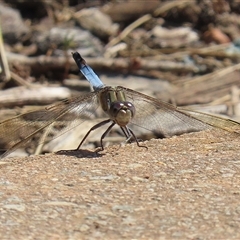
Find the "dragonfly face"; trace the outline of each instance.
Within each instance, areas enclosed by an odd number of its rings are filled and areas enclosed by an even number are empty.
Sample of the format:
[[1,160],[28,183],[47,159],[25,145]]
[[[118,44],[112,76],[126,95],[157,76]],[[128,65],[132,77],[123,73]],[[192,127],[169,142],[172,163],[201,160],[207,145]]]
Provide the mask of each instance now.
[[109,115],[113,121],[114,121],[121,127],[123,127],[127,125],[131,120],[134,117],[135,109],[134,105],[132,103],[128,102],[124,101],[126,102],[113,102],[109,110]]
[[134,117],[135,113],[135,108],[133,104],[127,101],[126,102],[126,98],[125,93],[117,88],[107,87],[103,88],[107,90],[103,91],[100,91],[98,96],[100,104],[104,112],[106,112],[112,121],[119,125],[121,127],[125,127],[131,120]]

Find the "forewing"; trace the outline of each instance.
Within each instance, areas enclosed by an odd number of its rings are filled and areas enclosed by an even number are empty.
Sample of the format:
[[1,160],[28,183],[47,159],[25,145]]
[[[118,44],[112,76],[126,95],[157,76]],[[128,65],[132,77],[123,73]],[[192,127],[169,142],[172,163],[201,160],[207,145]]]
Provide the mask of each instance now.
[[93,114],[98,106],[97,99],[97,92],[87,94],[87,95],[64,100],[62,102],[52,105],[41,110],[26,113],[13,118],[7,120],[0,123],[0,143],[2,147],[4,145],[7,150],[2,157],[6,156],[6,155],[20,147],[25,147],[32,139],[35,135],[43,130],[52,124],[54,124],[57,122],[62,124],[59,130],[63,133],[76,126],[82,123],[85,119],[89,119]]

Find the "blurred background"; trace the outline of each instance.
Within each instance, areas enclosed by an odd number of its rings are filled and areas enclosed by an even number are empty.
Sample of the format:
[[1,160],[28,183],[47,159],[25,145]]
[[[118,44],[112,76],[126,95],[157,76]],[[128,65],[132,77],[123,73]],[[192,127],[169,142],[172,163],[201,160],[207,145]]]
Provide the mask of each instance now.
[[[185,1],[143,0],[139,1],[127,0],[114,1],[96,0],[55,0],[51,1],[43,0],[32,1],[24,0],[7,1],[0,0],[0,24],[1,28],[0,49],[0,121],[44,106],[68,98],[80,95],[90,91],[90,85],[79,72],[76,65],[71,56],[71,52],[78,51],[99,76],[106,85],[123,86],[127,87],[178,106],[186,106],[191,109],[225,116],[240,121],[240,102],[239,98],[240,74],[240,2],[236,0],[191,0]],[[90,121],[85,121],[75,133],[74,142],[77,147],[82,135],[81,129],[89,129],[90,125],[99,121],[95,117]],[[56,151],[55,146],[61,143],[58,149],[71,147],[62,144],[63,140],[59,140],[53,145],[42,148],[39,152]],[[96,147],[101,133],[88,137],[87,144]],[[38,145],[46,140],[38,140]]]

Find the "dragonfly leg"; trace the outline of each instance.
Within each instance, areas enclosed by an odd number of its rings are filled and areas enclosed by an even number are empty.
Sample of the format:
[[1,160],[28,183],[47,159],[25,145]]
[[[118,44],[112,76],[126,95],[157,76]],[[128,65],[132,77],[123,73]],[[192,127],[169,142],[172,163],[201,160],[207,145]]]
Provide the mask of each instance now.
[[[91,131],[95,130],[100,127],[112,121],[111,119],[106,119],[108,120],[105,120],[95,125],[89,130],[80,143],[76,149],[77,150],[79,150],[81,146],[91,132]],[[102,137],[101,139],[101,146],[102,144]],[[103,150],[103,147],[102,148]]]
[[128,142],[132,136],[133,137],[135,141],[136,142],[138,147],[143,147],[147,149],[148,149],[148,147],[143,145],[140,145],[138,140],[136,136],[132,130],[126,126],[127,127],[121,127],[121,128],[125,135],[127,139]]
[[114,121],[107,129],[103,134],[101,137],[100,141],[102,150],[104,149],[103,146],[103,140],[112,128],[116,123]]
[[127,127],[121,127],[121,129],[124,134],[126,138],[126,142],[129,142],[130,144],[130,140],[132,137],[132,135],[129,131]]

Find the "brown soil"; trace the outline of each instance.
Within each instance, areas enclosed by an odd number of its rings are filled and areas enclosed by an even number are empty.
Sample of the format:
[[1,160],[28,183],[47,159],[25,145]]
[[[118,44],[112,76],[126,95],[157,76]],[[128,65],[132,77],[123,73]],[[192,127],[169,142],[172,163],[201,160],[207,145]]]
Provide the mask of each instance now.
[[67,152],[58,155],[52,154],[22,158],[7,158],[0,162],[0,194],[1,198],[0,207],[0,239],[148,239],[240,239],[239,229],[240,199],[240,154],[239,139],[228,134],[205,132],[199,132],[162,140],[153,140],[142,143],[148,146],[148,150],[140,148],[133,144],[109,147],[103,152],[97,154],[91,151]]

